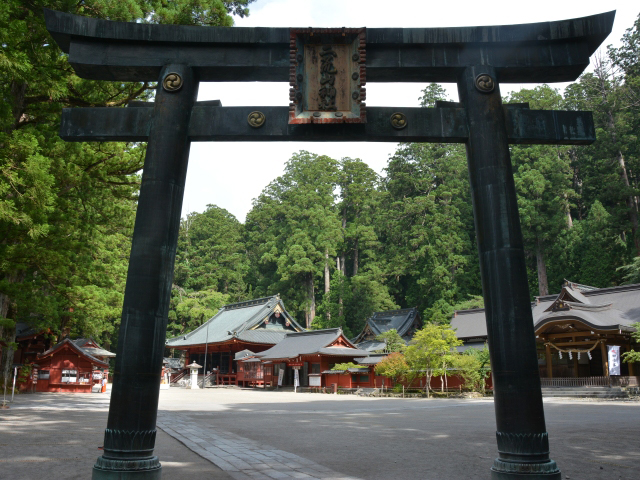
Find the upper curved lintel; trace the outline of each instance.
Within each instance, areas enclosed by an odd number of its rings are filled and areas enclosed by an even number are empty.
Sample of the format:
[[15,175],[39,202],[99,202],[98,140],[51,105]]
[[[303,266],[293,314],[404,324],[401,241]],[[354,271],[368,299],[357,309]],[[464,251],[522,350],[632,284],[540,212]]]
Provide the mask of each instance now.
[[[608,12],[574,19],[524,24],[489,26],[422,28],[367,28],[367,44],[445,44],[476,43],[513,43],[575,40],[582,38],[590,38],[595,49],[611,32],[616,10]],[[80,16],[44,9],[47,28],[51,34],[55,36],[63,51],[67,52],[71,36],[120,41],[190,43],[229,43],[268,44],[289,43],[289,28],[243,27],[208,27],[144,24],[129,22],[118,22]]]
[[[442,28],[381,28],[367,29],[367,82],[455,82],[460,69],[472,65],[491,65],[496,68],[500,82],[515,83],[574,81],[589,63],[589,57],[611,32],[615,11],[568,20],[515,25]],[[286,28],[210,27],[142,24],[129,22],[116,22],[80,16],[44,9],[47,28],[62,50],[70,55],[69,60],[79,76],[94,79],[126,81],[155,81],[163,65],[170,63],[187,64],[195,68],[200,81],[288,81],[290,60],[290,30]]]

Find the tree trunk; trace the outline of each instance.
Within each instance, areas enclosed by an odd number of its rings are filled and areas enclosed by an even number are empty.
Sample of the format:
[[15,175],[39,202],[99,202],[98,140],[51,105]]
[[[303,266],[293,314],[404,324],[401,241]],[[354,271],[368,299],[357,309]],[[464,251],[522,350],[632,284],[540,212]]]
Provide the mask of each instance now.
[[315,318],[315,312],[316,308],[315,301],[315,292],[314,287],[313,274],[310,273],[308,283],[308,295],[309,307],[307,319],[307,328],[310,328]]
[[[330,277],[329,262],[329,258],[328,249],[325,249],[325,257],[324,280],[324,292],[325,296],[328,296],[330,291]],[[327,320],[331,320],[331,312],[329,307],[326,313]],[[329,302],[326,303],[329,305]]]
[[330,279],[329,258],[328,249],[325,249],[325,257],[324,278],[324,293],[327,294],[330,292]]
[[71,327],[70,327],[69,323],[70,317],[69,315],[63,315],[61,318],[60,328],[60,332],[58,336],[57,343],[61,342],[64,338],[69,336]]
[[432,375],[430,370],[427,370],[426,377],[426,383],[425,387],[426,387],[427,398],[430,398],[430,384]]
[[359,252],[358,247],[359,245],[358,238],[356,238],[355,243],[354,249],[353,270],[353,276],[357,275],[358,271],[359,263]]
[[25,96],[27,87],[27,83],[19,83],[12,80],[11,87],[11,93],[13,98],[12,113],[14,121],[14,129],[18,128],[19,124],[22,119],[25,109]]
[[444,377],[445,389],[448,389],[448,380],[447,375],[446,371],[447,373],[446,367],[444,370]]
[[[340,267],[342,274],[346,276],[346,269],[345,256],[344,251],[343,251],[340,257]],[[342,229],[343,239],[345,234],[347,222],[346,215],[346,207],[343,211],[342,224]]]
[[[610,131],[613,144],[617,152],[616,157],[620,173],[621,180],[627,191],[631,190],[623,154],[618,147],[617,134],[613,111],[608,107],[606,113],[607,117],[607,127]],[[625,202],[627,206],[629,218],[632,226],[632,235],[636,251],[636,255],[640,256],[640,239],[638,235],[638,229],[637,206],[633,195],[629,194]],[[594,71],[600,83],[601,95],[605,105],[608,105],[607,78],[607,71],[601,58],[596,57],[595,67]]]
[[573,222],[571,212],[570,204],[568,200],[566,193],[564,196],[565,202],[565,211],[567,223],[568,228],[571,229],[573,226]]
[[[629,212],[629,217],[632,227],[633,239],[636,252],[636,256],[640,256],[640,237],[638,234],[638,214],[637,207],[634,196],[630,194],[627,198],[626,202]],[[621,151],[618,151],[617,158],[621,179],[627,190],[630,191],[630,184],[625,164],[624,156]]]
[[547,276],[546,267],[542,242],[540,238],[537,238],[536,245],[536,251],[537,269],[538,275],[539,295],[542,296],[548,295],[548,283]]

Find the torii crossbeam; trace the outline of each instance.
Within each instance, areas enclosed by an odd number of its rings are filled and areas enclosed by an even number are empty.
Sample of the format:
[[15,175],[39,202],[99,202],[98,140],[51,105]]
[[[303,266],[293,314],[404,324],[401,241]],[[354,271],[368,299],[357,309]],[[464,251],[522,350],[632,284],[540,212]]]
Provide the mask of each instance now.
[[[522,238],[508,144],[589,144],[596,140],[590,112],[534,111],[525,104],[502,105],[499,83],[537,83],[575,80],[589,63],[589,58],[611,31],[615,12],[564,21],[508,26],[414,29],[305,29],[193,27],[111,22],[45,10],[46,26],[80,77],[116,81],[158,81],[154,103],[135,102],[127,108],[86,108],[64,109],[60,136],[69,141],[148,141],[137,211],[117,351],[115,373],[103,454],[94,466],[93,479],[158,479],[162,470],[154,451],[160,376],[180,215],[191,141],[405,141],[466,143],[492,367],[499,456],[491,468],[492,479],[561,479],[560,471],[549,455]],[[457,82],[461,103],[441,102],[434,109],[365,107],[365,82]],[[220,102],[196,102],[198,81],[282,81],[291,84],[290,107],[222,107]]]

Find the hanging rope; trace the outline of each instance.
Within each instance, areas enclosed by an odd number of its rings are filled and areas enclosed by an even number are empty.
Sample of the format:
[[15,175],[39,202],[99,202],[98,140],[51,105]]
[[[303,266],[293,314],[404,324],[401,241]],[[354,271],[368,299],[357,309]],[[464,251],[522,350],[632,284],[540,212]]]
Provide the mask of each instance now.
[[568,353],[570,359],[572,359],[572,353],[578,353],[578,359],[580,359],[580,353],[586,353],[591,360],[591,352],[597,347],[600,342],[604,343],[605,341],[604,339],[600,339],[595,341],[594,345],[588,349],[583,349],[571,348],[563,349],[557,346],[550,342],[545,342],[544,346],[550,346],[556,349],[559,353],[559,357],[562,358],[562,353]]

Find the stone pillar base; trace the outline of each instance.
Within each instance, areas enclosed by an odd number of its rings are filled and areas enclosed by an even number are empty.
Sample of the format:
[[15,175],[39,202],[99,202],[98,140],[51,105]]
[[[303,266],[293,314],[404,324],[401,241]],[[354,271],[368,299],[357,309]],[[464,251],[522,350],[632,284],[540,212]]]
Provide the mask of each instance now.
[[157,456],[145,459],[135,460],[122,460],[106,458],[104,457],[99,457],[93,469],[92,480],[160,480],[162,468]]
[[491,480],[561,480],[561,473],[557,466],[555,461],[551,460],[543,463],[519,463],[505,462],[497,457],[491,470]]

